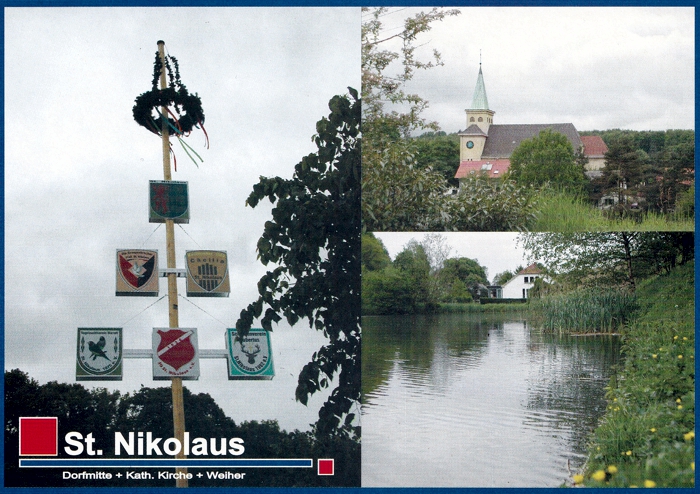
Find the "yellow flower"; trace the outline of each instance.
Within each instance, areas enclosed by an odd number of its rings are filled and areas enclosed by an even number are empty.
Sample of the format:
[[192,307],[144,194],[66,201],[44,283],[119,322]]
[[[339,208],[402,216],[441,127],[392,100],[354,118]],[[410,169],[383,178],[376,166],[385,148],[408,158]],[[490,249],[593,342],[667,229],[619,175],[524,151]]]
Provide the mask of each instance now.
[[694,471],[695,469],[695,463],[693,462],[692,461],[690,465],[692,470]]
[[653,433],[654,433],[658,430],[656,428],[652,428],[649,430]]
[[684,356],[679,354],[678,357],[678,359],[682,359],[683,357]]
[[625,453],[627,456],[631,456],[632,455],[632,451],[630,450],[629,450]]
[[617,467],[614,465],[610,465],[609,467],[608,465],[607,471],[608,473],[613,474],[617,473],[618,471]]
[[676,340],[678,339],[678,337],[676,334],[673,339]]
[[657,358],[657,354],[652,354],[652,358],[655,359]]
[[601,482],[606,479],[606,472],[602,470],[598,470],[591,475],[591,479]]
[[573,483],[577,485],[582,483],[584,479],[583,475],[579,474],[577,474],[573,476]]
[[687,432],[689,433],[684,434],[684,439],[687,441],[694,439],[695,435],[694,431]]
[[687,337],[683,337],[683,341],[687,341],[689,339]]
[[676,403],[681,403],[682,400],[679,398],[677,398]]
[[648,479],[644,481],[644,487],[649,488],[657,487],[656,486],[656,482],[652,481],[654,480],[648,480]]
[[682,405],[678,405],[677,408],[678,409],[680,410],[684,408],[683,407]]

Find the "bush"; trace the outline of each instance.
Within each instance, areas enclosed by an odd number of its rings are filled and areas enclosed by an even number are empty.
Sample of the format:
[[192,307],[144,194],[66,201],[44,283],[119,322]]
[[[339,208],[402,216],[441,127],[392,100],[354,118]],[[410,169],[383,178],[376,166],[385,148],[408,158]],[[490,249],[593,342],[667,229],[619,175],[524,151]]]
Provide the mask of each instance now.
[[362,315],[380,315],[413,313],[416,309],[416,303],[413,286],[408,275],[392,267],[379,271],[363,271],[361,296],[362,300]]
[[536,190],[530,187],[518,186],[514,181],[503,179],[490,179],[480,176],[462,180],[461,186],[458,194],[445,197],[445,209],[451,220],[448,226],[451,230],[462,231],[520,231],[527,230],[530,224],[535,220],[537,209]]

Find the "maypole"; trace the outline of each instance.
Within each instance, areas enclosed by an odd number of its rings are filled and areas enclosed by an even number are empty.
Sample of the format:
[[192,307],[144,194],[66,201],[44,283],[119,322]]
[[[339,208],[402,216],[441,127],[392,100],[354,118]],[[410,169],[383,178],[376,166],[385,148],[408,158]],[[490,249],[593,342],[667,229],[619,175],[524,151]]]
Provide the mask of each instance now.
[[[190,159],[198,166],[194,156],[203,161],[199,154],[183,140],[195,128],[203,131],[208,149],[208,137],[203,125],[205,118],[198,94],[190,94],[180,80],[179,67],[176,58],[165,53],[165,42],[158,41],[151,90],[137,96],[133,110],[134,121],[162,139],[163,181],[149,181],[149,223],[165,223],[167,268],[159,269],[158,250],[142,249],[117,249],[116,254],[116,296],[159,296],[159,277],[167,277],[168,295],[168,327],[153,328],[151,349],[130,349],[122,347],[122,328],[78,328],[76,372],[76,380],[122,380],[122,358],[150,358],[152,362],[153,380],[170,380],[173,416],[173,441],[166,441],[163,446],[165,453],[180,461],[168,462],[177,471],[168,478],[174,478],[178,487],[187,487],[192,475],[187,468],[203,468],[188,462],[187,456],[207,454],[190,450],[185,424],[183,381],[200,379],[199,358],[227,359],[229,380],[248,379],[273,379],[274,373],[269,333],[261,329],[251,330],[247,336],[239,337],[235,328],[227,328],[225,334],[226,349],[199,349],[197,328],[179,328],[177,278],[186,278],[186,297],[228,297],[230,292],[227,252],[215,250],[194,250],[185,252],[185,269],[177,269],[174,230],[174,224],[189,223],[189,195],[187,182],[172,180],[169,155],[173,154],[174,171],[177,171],[177,161],[171,147],[170,136],[175,136]],[[240,455],[244,450],[241,440],[239,449],[230,442],[229,454]],[[294,460],[289,467],[311,467],[311,460],[303,460],[303,466]],[[235,466],[237,461],[220,459],[221,466]],[[106,460],[115,465],[124,464],[122,459]]]
[[[166,240],[167,268],[173,272],[167,272],[168,288],[169,328],[179,328],[177,279],[175,247],[174,224],[173,219],[166,219],[165,223],[166,229]],[[184,444],[185,421],[182,377],[171,377],[171,384],[174,431],[174,437]],[[163,163],[164,181],[172,181],[170,165],[170,149],[168,119],[164,116],[168,116],[168,108],[164,105],[160,110],[163,116],[161,129],[162,141]],[[159,40],[157,44],[159,56],[161,61],[160,84],[161,90],[167,89],[166,70],[164,47],[164,41]],[[176,487],[188,487],[188,481],[186,477],[187,468],[179,468],[175,471],[182,474],[176,477]],[[185,459],[184,448],[175,457]]]

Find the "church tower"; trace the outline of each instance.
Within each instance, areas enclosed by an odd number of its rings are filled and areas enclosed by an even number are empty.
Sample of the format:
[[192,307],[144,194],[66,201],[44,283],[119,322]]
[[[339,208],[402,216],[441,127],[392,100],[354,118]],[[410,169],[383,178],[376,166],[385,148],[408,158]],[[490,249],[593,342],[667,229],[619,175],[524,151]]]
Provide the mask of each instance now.
[[493,121],[493,116],[495,112],[489,109],[481,65],[480,63],[479,71],[477,81],[472,100],[471,109],[466,109],[467,125],[466,130],[459,133],[460,139],[460,161],[476,161],[480,160],[488,134],[489,128]]
[[491,123],[493,123],[493,116],[495,112],[489,109],[481,65],[480,63],[479,71],[477,81],[472,100],[471,108],[466,110],[467,118],[467,128],[475,123],[485,134],[488,134],[488,130]]

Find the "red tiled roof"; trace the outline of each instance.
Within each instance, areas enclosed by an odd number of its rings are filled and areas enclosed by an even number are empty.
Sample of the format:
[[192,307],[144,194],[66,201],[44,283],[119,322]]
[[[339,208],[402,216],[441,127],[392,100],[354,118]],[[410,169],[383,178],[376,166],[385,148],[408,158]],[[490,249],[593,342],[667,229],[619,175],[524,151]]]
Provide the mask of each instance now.
[[584,152],[585,156],[603,156],[608,151],[608,147],[600,136],[581,136],[581,140],[583,144],[584,148]]
[[518,273],[516,274],[541,274],[542,272],[536,264],[537,263],[534,263],[529,266]]
[[484,172],[489,178],[499,178],[510,168],[510,159],[498,159],[496,160],[463,161],[462,160],[454,178],[465,178],[471,175],[477,175]]

